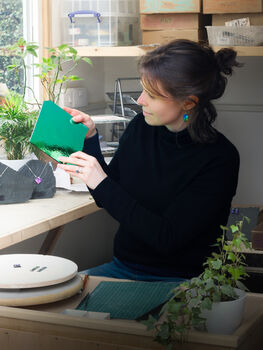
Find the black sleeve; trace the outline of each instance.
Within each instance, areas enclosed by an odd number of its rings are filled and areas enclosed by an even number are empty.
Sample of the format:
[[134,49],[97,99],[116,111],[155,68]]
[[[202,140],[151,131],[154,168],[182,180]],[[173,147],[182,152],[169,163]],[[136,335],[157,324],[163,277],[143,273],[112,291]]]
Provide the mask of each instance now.
[[[83,152],[92,156],[96,158],[107,175],[109,176],[116,181],[118,181],[119,176],[118,167],[118,149],[116,152],[109,165],[106,163],[103,156],[100,147],[98,131],[95,135],[87,139],[85,139],[84,143]],[[103,207],[99,200],[94,198],[96,203],[98,207]],[[89,188],[88,188],[91,194],[92,196],[93,194],[93,190]]]
[[84,143],[83,152],[92,156],[96,158],[106,173],[108,175],[112,178],[116,180],[118,180],[119,177],[118,172],[118,149],[115,153],[109,165],[107,165],[104,159],[104,157],[101,151],[99,141],[99,137],[98,132],[97,134],[87,139],[85,139]]
[[189,186],[182,191],[176,198],[170,198],[167,192],[167,201],[168,205],[165,211],[161,214],[152,212],[145,208],[134,198],[129,194],[115,181],[109,177],[103,180],[96,188],[93,192],[93,195],[109,213],[115,219],[129,231],[137,241],[140,241],[151,249],[155,250],[156,248],[164,254],[171,254],[175,248],[180,249],[205,230],[209,230],[210,225],[218,221],[218,213],[223,210],[226,206],[229,207],[236,190],[239,165],[239,157],[236,152],[233,157],[226,159],[219,158],[207,166],[192,182]]

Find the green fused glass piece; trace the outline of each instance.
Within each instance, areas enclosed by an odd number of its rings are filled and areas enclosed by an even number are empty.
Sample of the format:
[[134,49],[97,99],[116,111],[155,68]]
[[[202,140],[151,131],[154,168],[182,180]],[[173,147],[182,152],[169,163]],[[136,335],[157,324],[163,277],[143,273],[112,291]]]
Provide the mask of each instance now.
[[68,156],[77,151],[82,151],[84,143],[85,136],[88,130],[86,126],[81,123],[74,123],[71,115],[51,101],[44,101],[37,121],[31,137],[30,142],[36,146],[41,150],[54,159],[59,162],[58,157],[63,156]]

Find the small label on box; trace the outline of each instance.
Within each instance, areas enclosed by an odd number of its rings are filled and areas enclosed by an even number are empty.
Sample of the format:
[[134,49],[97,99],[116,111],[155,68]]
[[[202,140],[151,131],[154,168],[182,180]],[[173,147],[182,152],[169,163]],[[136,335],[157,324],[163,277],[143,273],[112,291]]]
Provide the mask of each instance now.
[[69,28],[69,34],[72,35],[78,35],[82,32],[81,31],[80,27],[71,27],[73,28]]
[[238,27],[243,26],[241,27],[246,26],[250,26],[250,21],[248,17],[246,18],[235,19],[230,21],[226,21],[225,24],[227,26],[231,26]]

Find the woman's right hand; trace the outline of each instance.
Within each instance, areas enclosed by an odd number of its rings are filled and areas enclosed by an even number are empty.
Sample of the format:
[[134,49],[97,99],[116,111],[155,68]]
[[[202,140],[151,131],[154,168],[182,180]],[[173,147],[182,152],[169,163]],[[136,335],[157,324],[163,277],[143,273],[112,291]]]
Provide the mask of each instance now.
[[95,124],[89,115],[76,109],[74,109],[67,107],[63,107],[64,110],[72,116],[73,121],[77,123],[81,123],[88,127],[89,129],[85,137],[86,138],[88,138],[93,136],[97,133],[96,129]]

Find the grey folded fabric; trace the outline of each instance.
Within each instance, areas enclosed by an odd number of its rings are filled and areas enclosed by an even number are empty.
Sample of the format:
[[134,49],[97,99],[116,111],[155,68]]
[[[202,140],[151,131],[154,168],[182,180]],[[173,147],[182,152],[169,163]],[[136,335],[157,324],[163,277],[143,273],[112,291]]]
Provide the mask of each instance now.
[[21,174],[4,164],[0,162],[0,204],[4,204],[21,203],[26,201],[32,198],[33,193],[34,189],[34,180]]
[[49,198],[53,197],[56,191],[56,182],[51,163],[46,163],[40,160],[30,160],[22,166],[18,171],[19,174],[25,176],[34,182],[34,187],[34,191],[33,189],[32,199],[43,198]]

